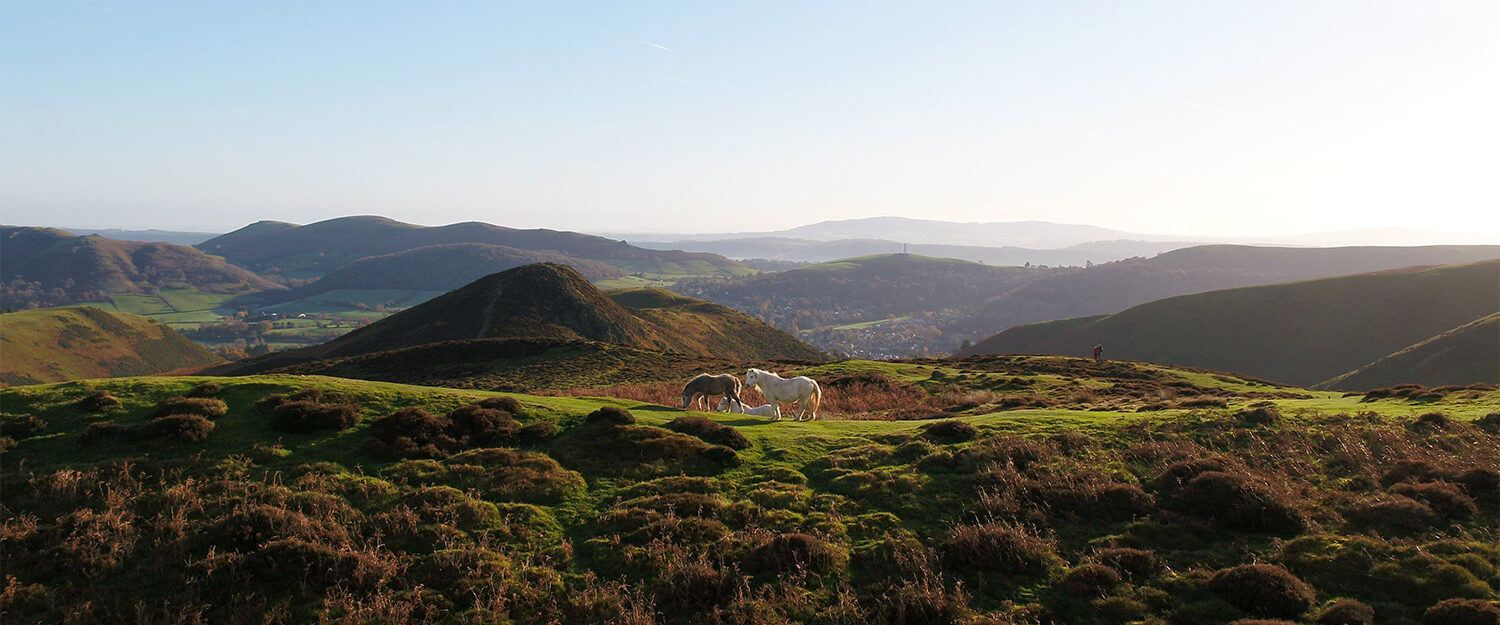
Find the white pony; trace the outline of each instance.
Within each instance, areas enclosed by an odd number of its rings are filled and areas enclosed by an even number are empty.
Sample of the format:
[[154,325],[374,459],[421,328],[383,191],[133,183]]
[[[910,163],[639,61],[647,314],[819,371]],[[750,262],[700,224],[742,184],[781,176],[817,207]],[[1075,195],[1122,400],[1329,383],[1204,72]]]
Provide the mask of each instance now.
[[783,378],[774,373],[750,367],[747,371],[745,384],[747,388],[758,388],[772,406],[775,420],[781,420],[780,403],[798,402],[798,410],[797,421],[803,420],[803,415],[811,408],[811,416],[805,420],[815,420],[821,399],[821,389],[815,380],[805,376],[800,376],[793,378]]
[[721,412],[728,412],[759,416],[775,416],[776,407],[771,404],[767,404],[755,407],[746,407],[741,404],[737,404],[731,406],[728,399],[724,398],[718,403],[717,410]]

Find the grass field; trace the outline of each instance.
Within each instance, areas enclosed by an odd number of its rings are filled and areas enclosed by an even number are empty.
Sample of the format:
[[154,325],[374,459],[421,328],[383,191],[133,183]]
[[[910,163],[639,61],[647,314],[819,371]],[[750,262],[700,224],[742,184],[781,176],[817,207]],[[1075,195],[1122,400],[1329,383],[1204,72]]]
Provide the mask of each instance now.
[[[119,378],[3,389],[5,518],[0,523],[0,544],[9,556],[0,607],[12,622],[117,621],[195,613],[203,621],[618,623],[1142,623],[1216,625],[1247,617],[1309,622],[1342,601],[1370,607],[1380,624],[1418,622],[1434,610],[1491,610],[1496,597],[1500,390],[1455,388],[1418,401],[1301,391],[1218,374],[1103,362],[1097,379],[1079,375],[1097,365],[1075,360],[994,358],[962,361],[840,362],[802,370],[828,382],[904,384],[939,398],[956,383],[1015,386],[996,395],[1074,393],[1068,406],[1010,410],[954,405],[948,419],[783,421],[685,410],[619,397],[509,394],[308,376]],[[1126,411],[1125,388],[1181,392],[1176,401],[1203,400],[1189,388],[1218,393],[1202,406]],[[100,412],[84,408],[103,391],[119,403]],[[337,424],[305,420],[339,414]]]

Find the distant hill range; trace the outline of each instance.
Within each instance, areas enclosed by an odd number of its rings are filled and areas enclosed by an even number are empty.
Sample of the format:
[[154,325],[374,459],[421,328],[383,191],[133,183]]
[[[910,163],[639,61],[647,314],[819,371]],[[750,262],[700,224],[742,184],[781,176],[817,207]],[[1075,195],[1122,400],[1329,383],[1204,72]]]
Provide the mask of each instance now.
[[1403,384],[1419,384],[1432,387],[1481,383],[1500,384],[1500,313],[1496,313],[1426,339],[1355,370],[1320,383],[1317,387],[1344,391],[1364,391]]
[[1335,248],[1296,248],[1231,245],[1206,245],[1171,251],[1155,256],[1038,274],[1036,279],[1009,291],[995,293],[981,305],[975,317],[975,329],[997,331],[1019,324],[1118,312],[1135,305],[1169,297],[1207,291],[1420,266],[1453,264],[1500,258],[1500,246],[1347,247]]
[[135,315],[111,312],[91,307],[63,307],[0,314],[0,354],[0,385],[19,385],[92,378],[149,375],[219,362],[220,358],[159,322]]
[[529,265],[494,274],[321,345],[273,354],[224,367],[223,372],[254,373],[311,361],[358,356],[449,341],[504,338],[546,339],[556,341],[593,341],[644,349],[720,358],[752,360],[775,358],[823,360],[828,356],[774,328],[727,307],[645,288],[604,294],[568,265],[544,263]]
[[910,244],[888,239],[841,239],[828,241],[785,237],[754,237],[704,240],[632,241],[638,246],[655,249],[710,252],[736,259],[762,259],[801,262],[819,262],[854,257],[900,253],[908,253],[932,257],[963,259],[989,265],[1008,266],[1036,265],[1067,266],[1106,262],[1139,256],[1147,256],[1192,245],[1186,242],[1171,242],[1116,240],[1083,243],[1055,249],[1044,249],[1010,246],[958,245],[916,243]]
[[643,249],[618,241],[578,233],[541,229],[522,230],[476,222],[468,222],[436,227],[417,226],[373,215],[333,219],[306,225],[269,221],[261,221],[201,243],[196,247],[258,272],[296,279],[316,278],[358,260],[436,245],[475,243],[548,253],[612,265],[627,273],[720,275],[729,276],[754,272],[744,265],[718,255]]
[[549,262],[569,265],[591,282],[623,276],[623,272],[616,267],[600,262],[585,260],[552,252],[528,250],[478,243],[455,243],[426,246],[394,253],[364,258],[338,268],[309,284],[278,294],[276,300],[290,300],[304,298],[342,289],[404,289],[424,291],[447,291],[461,287],[487,275],[529,264]]
[[[1087,355],[1094,344],[1102,344],[1108,357],[1240,372],[1306,387],[1337,377],[1441,334],[1490,315],[1500,310],[1500,259],[1481,262],[1428,268],[1415,268],[1218,291],[1162,299],[1108,315],[1061,320],[1014,327],[962,351],[959,355],[1005,353]],[[1459,332],[1442,342],[1474,337],[1484,341],[1483,327]]]
[[193,248],[174,244],[123,241],[97,236],[77,236],[58,229],[5,226],[0,228],[0,302],[9,307],[51,306],[107,298],[110,294],[151,292],[158,289],[188,288],[211,293],[236,294],[284,288],[260,276]]
[[142,230],[81,228],[65,227],[61,229],[77,235],[96,235],[108,238],[127,241],[150,242],[161,242],[187,246],[195,245],[218,236],[223,233],[172,231],[153,229]]

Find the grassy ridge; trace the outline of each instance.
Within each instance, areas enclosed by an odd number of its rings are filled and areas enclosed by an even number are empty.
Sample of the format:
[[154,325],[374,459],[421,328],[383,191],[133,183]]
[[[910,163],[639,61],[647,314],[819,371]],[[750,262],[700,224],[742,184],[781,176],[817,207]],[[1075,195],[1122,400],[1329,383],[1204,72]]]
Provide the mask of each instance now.
[[1040,353],[1085,355],[1094,344],[1103,344],[1106,356],[1243,372],[1288,383],[1311,385],[1351,370],[1437,334],[1492,313],[1500,299],[1500,261],[1396,271],[1220,291],[1164,299],[1111,315],[1014,327],[977,344],[964,353]]
[[1500,313],[1495,313],[1422,341],[1353,371],[1320,383],[1317,387],[1345,390],[1366,390],[1403,384],[1418,384],[1430,386],[1458,385],[1500,382]]
[[[0,389],[8,433],[19,433],[22,413],[46,424],[4,453],[5,518],[0,534],[11,579],[0,600],[8,622],[117,621],[194,614],[212,622],[259,622],[267,618],[332,622],[867,623],[1020,622],[1221,624],[1245,616],[1309,621],[1340,597],[1373,606],[1377,623],[1411,622],[1443,601],[1496,599],[1494,483],[1500,438],[1469,421],[1500,402],[1496,391],[1468,391],[1418,403],[1305,392],[1306,398],[1232,398],[1225,408],[1177,408],[1151,413],[1057,409],[1015,410],[965,416],[939,430],[929,421],[770,422],[736,415],[701,415],[622,399],[509,395],[297,375],[238,378],[137,378]],[[440,440],[399,454],[383,442],[381,418],[407,408],[455,418],[486,399],[491,423],[558,427],[557,433],[499,440],[500,449],[474,451]],[[1075,374],[1089,365],[1065,359],[997,359],[950,367],[938,362],[848,362],[808,369],[819,377],[873,373],[913,383],[961,376],[978,386],[1003,386],[1023,367],[1066,384],[1103,385]],[[95,423],[144,428],[159,405],[186,394],[224,402],[204,439],[84,440]],[[363,418],[351,427],[300,433],[279,430],[267,397],[280,394],[351,407]],[[1265,385],[1227,376],[1116,363],[1113,379],[1188,380],[1222,392],[1265,390]],[[585,417],[604,407],[627,408],[638,422],[622,426]],[[79,402],[104,391],[121,403],[104,413],[83,410]],[[1259,584],[1281,589],[1251,601],[1238,589]],[[680,416],[708,416],[689,429]]]
[[133,315],[115,313],[92,307],[68,307],[0,314],[0,354],[0,384],[20,384],[102,377],[144,375],[219,362],[219,358],[161,323]]

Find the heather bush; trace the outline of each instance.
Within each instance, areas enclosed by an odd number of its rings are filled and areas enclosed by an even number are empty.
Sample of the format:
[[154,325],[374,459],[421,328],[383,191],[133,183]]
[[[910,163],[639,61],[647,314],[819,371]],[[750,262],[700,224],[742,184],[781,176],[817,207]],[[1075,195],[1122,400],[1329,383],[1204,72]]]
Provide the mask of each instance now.
[[629,411],[619,407],[613,406],[604,406],[592,412],[585,417],[585,423],[604,423],[616,425],[631,425],[636,423],[636,419]]
[[1263,426],[1276,424],[1284,419],[1273,403],[1264,405],[1255,405],[1250,408],[1237,414],[1236,418],[1239,423],[1252,426]]
[[977,436],[978,430],[973,425],[963,421],[955,420],[946,420],[922,426],[923,436],[934,441],[945,443],[953,443],[971,440]]
[[1083,564],[1068,571],[1063,577],[1061,583],[1064,590],[1069,594],[1081,596],[1103,596],[1112,588],[1121,582],[1121,575],[1111,567],[1100,564]]
[[1326,605],[1319,611],[1315,622],[1319,625],[1373,625],[1375,612],[1368,604],[1352,599],[1340,599]]
[[828,574],[841,567],[847,558],[842,551],[819,538],[803,533],[778,534],[757,545],[746,560],[749,570],[779,573],[788,573],[796,571],[805,571],[819,575]]
[[94,413],[106,412],[122,405],[119,399],[114,397],[107,391],[103,390],[99,390],[85,396],[78,401],[77,406],[84,411]]
[[447,414],[450,424],[450,437],[460,442],[461,446],[475,445],[484,446],[505,446],[514,445],[518,438],[520,427],[510,412],[498,409],[488,408],[475,404],[453,410]]
[[227,405],[222,400],[203,397],[170,397],[159,401],[150,416],[162,416],[174,414],[196,414],[212,419],[223,416],[227,411]]
[[517,434],[517,438],[520,443],[527,445],[536,445],[551,439],[557,435],[559,429],[554,423],[546,421],[538,421],[526,425],[520,428]]
[[1150,578],[1162,570],[1163,564],[1153,551],[1121,547],[1099,549],[1094,553],[1094,559],[1135,580],[1140,581]]
[[1463,522],[1479,512],[1476,503],[1459,488],[1453,484],[1446,482],[1429,482],[1420,484],[1402,483],[1392,486],[1389,492],[1425,503],[1435,513],[1446,520]]
[[1474,422],[1474,425],[1483,431],[1491,434],[1500,435],[1500,412],[1490,412],[1481,417]]
[[684,416],[675,419],[665,425],[667,429],[697,437],[703,441],[727,447],[736,450],[748,449],[751,445],[750,441],[736,428],[721,424],[709,418],[694,416]]
[[190,389],[186,395],[188,398],[200,398],[213,397],[219,395],[225,388],[222,384],[214,382],[201,382]]
[[0,435],[8,436],[17,439],[24,439],[45,431],[47,425],[46,422],[32,415],[7,416],[0,424]]
[[1308,526],[1302,515],[1270,487],[1246,474],[1205,471],[1188,480],[1181,488],[1165,499],[1163,506],[1204,517],[1211,518],[1229,528],[1282,535],[1298,534]]
[[1376,529],[1387,533],[1406,534],[1426,531],[1435,528],[1441,521],[1441,517],[1425,504],[1408,497],[1397,495],[1384,495],[1358,501],[1341,511],[1354,527],[1362,529]]
[[1209,582],[1210,589],[1241,610],[1259,616],[1295,618],[1311,608],[1315,598],[1312,588],[1290,572],[1279,566],[1263,564],[1248,564],[1225,569],[1215,573]]
[[322,404],[309,401],[288,401],[275,407],[272,411],[269,423],[272,429],[282,432],[293,433],[307,433],[328,430],[336,431],[352,427],[360,421],[358,406],[346,404]]
[[203,442],[217,428],[213,422],[201,415],[193,414],[174,414],[155,418],[150,421],[134,435],[139,438],[167,439],[183,442]]
[[1423,613],[1423,625],[1500,625],[1500,608],[1490,601],[1475,599],[1452,598],[1440,602],[1430,607]]
[[1025,526],[1000,522],[987,522],[976,525],[960,525],[951,529],[940,543],[945,562],[960,569],[972,569],[992,571],[1013,575],[1040,575],[1060,563],[1053,541],[1038,536]]

